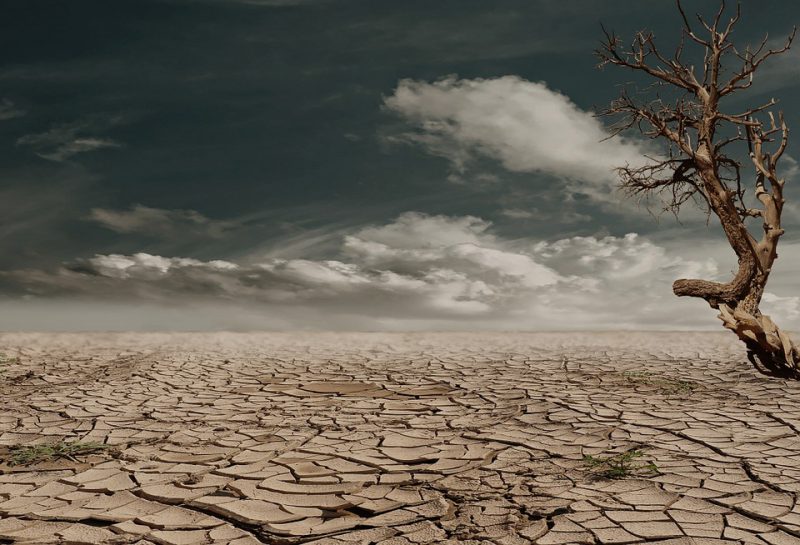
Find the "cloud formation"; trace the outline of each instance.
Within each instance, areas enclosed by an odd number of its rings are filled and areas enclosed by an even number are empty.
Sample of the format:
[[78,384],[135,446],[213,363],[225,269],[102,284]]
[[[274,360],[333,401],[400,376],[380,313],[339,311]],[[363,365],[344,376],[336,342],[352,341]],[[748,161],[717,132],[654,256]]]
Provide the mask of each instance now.
[[[131,255],[101,255],[69,263],[57,271],[27,270],[0,275],[0,284],[9,299],[22,292],[32,301],[64,300],[129,304],[159,304],[177,308],[201,304],[242,308],[242,315],[262,314],[280,322],[280,328],[304,328],[311,324],[320,328],[395,329],[433,328],[452,329],[617,329],[714,327],[713,312],[701,301],[675,298],[670,290],[672,280],[681,277],[719,278],[718,263],[710,258],[687,259],[635,234],[618,237],[574,237],[551,241],[510,241],[493,234],[489,223],[479,218],[438,216],[407,212],[388,224],[365,227],[344,237],[338,259],[293,259],[203,260],[138,253]],[[778,320],[798,320],[798,299],[771,296],[766,298]]]
[[608,200],[608,189],[616,184],[617,177],[613,170],[626,164],[641,164],[648,149],[643,143],[622,138],[605,139],[610,135],[592,113],[581,109],[565,95],[549,88],[542,82],[531,82],[516,76],[507,76],[494,79],[461,79],[451,76],[432,83],[407,79],[401,80],[393,94],[385,99],[385,106],[411,123],[416,130],[401,135],[399,139],[421,145],[432,154],[446,157],[460,173],[478,155],[498,160],[509,171],[542,173],[567,180],[570,190],[590,195],[600,200]]
[[16,141],[17,145],[30,147],[40,157],[47,160],[57,162],[63,162],[78,154],[111,148],[119,148],[123,145],[111,139],[88,135],[87,132],[94,132],[119,122],[115,119],[99,122],[95,120],[55,126],[44,132],[22,136]]
[[201,237],[220,238],[228,231],[235,228],[238,224],[231,221],[213,220],[194,210],[177,210],[154,208],[138,204],[133,206],[128,210],[117,210],[101,208],[93,208],[87,219],[98,223],[104,227],[113,231],[124,234],[136,233],[164,238],[176,237],[187,238]]

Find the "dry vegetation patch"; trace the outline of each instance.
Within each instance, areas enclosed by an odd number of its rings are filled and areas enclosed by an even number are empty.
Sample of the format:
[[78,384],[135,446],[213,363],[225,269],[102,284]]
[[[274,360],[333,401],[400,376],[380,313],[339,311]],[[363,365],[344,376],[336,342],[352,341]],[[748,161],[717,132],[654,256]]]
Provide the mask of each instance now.
[[109,449],[109,445],[97,442],[63,441],[58,442],[32,445],[11,446],[8,450],[8,455],[6,461],[10,466],[29,465],[53,461],[64,458],[75,461],[77,457],[100,452]]

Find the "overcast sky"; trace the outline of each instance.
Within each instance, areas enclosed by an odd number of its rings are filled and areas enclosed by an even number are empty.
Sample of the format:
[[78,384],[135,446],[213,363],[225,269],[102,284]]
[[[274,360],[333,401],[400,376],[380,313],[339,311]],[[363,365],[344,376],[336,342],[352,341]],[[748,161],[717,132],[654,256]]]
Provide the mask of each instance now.
[[[679,276],[727,280],[736,263],[716,224],[689,209],[678,224],[669,214],[656,218],[616,191],[613,169],[658,149],[633,133],[611,141],[594,112],[609,102],[632,75],[616,69],[597,70],[593,51],[602,36],[601,22],[624,36],[648,27],[667,45],[674,44],[680,24],[672,1],[570,0],[99,0],[10,0],[3,3],[0,34],[0,329],[78,330],[95,329],[660,329],[719,328],[714,312],[701,301],[674,298],[670,283]],[[800,141],[794,140],[788,149],[786,233],[763,307],[785,328],[800,328],[800,176],[793,158],[800,158]],[[733,109],[772,96],[781,99],[789,124],[800,128],[800,47],[765,68],[748,96],[731,100]],[[746,2],[736,38],[740,44],[785,35],[800,19],[800,6],[792,2]],[[687,2],[689,12],[711,2]]]

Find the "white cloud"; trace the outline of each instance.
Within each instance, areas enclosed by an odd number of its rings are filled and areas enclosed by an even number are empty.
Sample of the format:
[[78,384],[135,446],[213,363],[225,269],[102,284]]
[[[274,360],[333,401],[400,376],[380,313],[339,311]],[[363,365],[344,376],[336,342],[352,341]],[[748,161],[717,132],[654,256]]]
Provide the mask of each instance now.
[[763,298],[761,307],[764,313],[774,317],[776,316],[783,317],[796,323],[800,317],[800,297],[794,296],[782,297],[769,292],[765,292]]
[[708,278],[715,278],[719,273],[716,261],[712,259],[686,261],[681,257],[668,254],[666,249],[633,233],[620,237],[607,236],[602,238],[578,236],[553,242],[542,242],[535,245],[533,249],[534,255],[544,263],[548,263],[565,273],[584,277],[613,278],[623,281],[632,278],[645,278],[650,275],[659,276],[665,274],[673,277]]
[[87,219],[94,221],[109,229],[119,233],[138,233],[166,238],[178,236],[182,238],[188,238],[194,236],[204,236],[214,238],[222,237],[228,231],[238,226],[237,222],[213,220],[194,210],[174,210],[155,208],[135,204],[130,210],[118,210],[99,208],[92,209]]
[[618,137],[607,141],[609,134],[593,114],[579,108],[566,95],[548,88],[544,82],[530,82],[513,75],[492,79],[458,79],[452,76],[432,83],[407,79],[401,80],[393,95],[385,99],[386,107],[402,116],[416,127],[416,131],[403,134],[400,139],[422,145],[431,153],[447,157],[458,171],[463,171],[476,154],[498,160],[506,169],[516,172],[538,172],[566,179],[570,191],[586,194],[602,201],[609,199],[608,190],[618,182],[613,169],[628,164],[643,164],[643,154],[649,150],[644,144]]
[[[406,213],[385,225],[363,228],[344,236],[338,259],[247,259],[234,262],[158,256],[142,253],[131,255],[101,255],[74,262],[57,271],[18,271],[0,276],[0,284],[11,301],[19,291],[35,302],[66,300],[87,304],[99,301],[120,306],[165,305],[171,308],[221,307],[242,309],[241,316],[270,315],[270,327],[340,329],[407,329],[419,326],[446,329],[526,329],[717,328],[714,312],[702,301],[676,298],[671,292],[671,282],[680,277],[720,278],[717,262],[704,256],[688,258],[635,234],[618,237],[578,237],[539,242],[510,241],[491,233],[491,224],[477,217],[453,217]],[[778,320],[798,321],[798,299],[769,295],[764,299]],[[266,322],[252,319],[254,328]]]
[[431,271],[453,271],[481,281],[488,285],[513,284],[529,287],[552,285],[560,280],[560,276],[554,271],[535,262],[529,255],[508,250],[492,235],[486,232],[490,224],[481,219],[469,216],[454,218],[443,216],[428,216],[416,213],[402,214],[394,223],[381,227],[363,229],[354,235],[345,237],[343,247],[344,253],[362,266],[378,270],[390,270],[401,274],[419,277]]
[[470,243],[474,244],[484,241],[491,241],[495,238],[487,232],[491,225],[488,221],[472,216],[450,217],[441,215],[433,216],[415,212],[406,212],[398,217],[394,222],[386,225],[364,228],[359,231],[357,237],[363,240],[406,249],[424,247],[440,248],[459,244]]
[[127,256],[115,254],[107,255],[98,255],[88,260],[89,270],[98,275],[113,278],[125,279],[138,276],[143,272],[153,272],[163,275],[169,274],[170,270],[192,267],[201,267],[206,270],[220,271],[230,271],[238,268],[235,264],[219,260],[204,262],[195,259],[185,258],[167,258],[143,253],[139,253],[132,256]]

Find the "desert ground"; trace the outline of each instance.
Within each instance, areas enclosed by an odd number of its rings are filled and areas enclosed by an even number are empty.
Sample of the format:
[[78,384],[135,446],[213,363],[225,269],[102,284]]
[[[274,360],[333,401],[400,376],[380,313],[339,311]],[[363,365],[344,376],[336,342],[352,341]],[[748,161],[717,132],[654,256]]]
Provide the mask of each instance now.
[[[800,384],[761,376],[752,369],[733,334],[687,333],[370,333],[0,334],[0,351],[4,356],[0,381],[0,543],[276,544],[307,543],[337,545],[641,543],[698,544],[737,543],[800,544]],[[107,445],[60,458],[38,459],[30,445],[56,445],[64,441]]]

